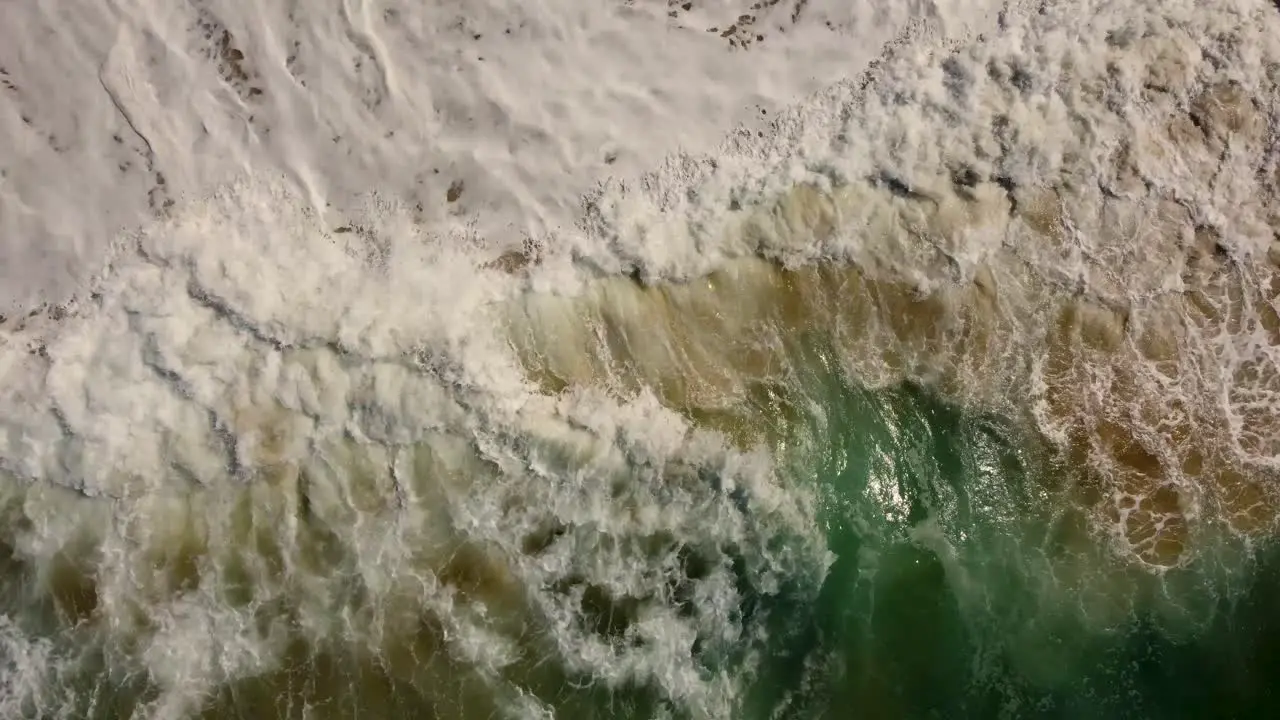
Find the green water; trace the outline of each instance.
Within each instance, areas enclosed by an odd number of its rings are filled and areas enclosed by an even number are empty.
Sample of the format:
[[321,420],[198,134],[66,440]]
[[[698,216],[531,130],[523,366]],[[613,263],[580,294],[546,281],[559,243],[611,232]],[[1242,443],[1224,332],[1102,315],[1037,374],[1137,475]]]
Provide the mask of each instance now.
[[[757,580],[744,554],[723,549],[737,582],[740,624],[760,642],[718,643],[701,636],[692,651],[707,675],[726,672],[746,690],[734,720],[973,718],[1258,718],[1275,716],[1280,704],[1274,690],[1280,671],[1280,550],[1252,548],[1205,530],[1190,539],[1196,555],[1189,565],[1160,575],[1135,566],[1114,551],[1090,519],[1088,473],[1058,457],[1027,421],[958,407],[915,384],[871,391],[845,382],[819,357],[807,357],[799,376],[757,393],[758,412],[774,421],[776,453],[788,482],[815,493],[826,544],[835,557],[818,591],[801,576],[779,589]],[[445,630],[425,621],[419,637],[406,637],[385,657],[370,656],[340,642],[319,647],[296,638],[275,670],[224,685],[203,709],[202,718],[503,717],[511,704],[457,665],[439,661]],[[561,668],[533,627],[526,638],[530,658],[547,652],[547,662],[514,666],[510,680],[563,720],[702,717],[644,680],[607,687],[586,671]],[[24,717],[143,717],[158,689],[92,648],[65,679],[76,695],[57,713],[33,709]],[[598,636],[627,643],[635,609],[595,587],[581,595],[582,610]],[[75,627],[62,634],[55,606],[45,602],[42,612],[25,614],[34,633],[76,643]],[[695,552],[682,546],[679,565],[689,580],[707,576]],[[0,583],[0,602],[20,601],[16,587]],[[19,578],[22,568],[0,566],[0,582]],[[289,608],[262,607],[262,617],[289,616]],[[689,540],[667,538],[663,548]]]
[[1206,537],[1194,563],[1159,577],[1117,558],[1103,538],[1090,535],[1082,502],[1081,473],[1060,460],[1024,425],[955,408],[915,386],[872,392],[824,379],[811,411],[795,426],[807,441],[794,450],[796,473],[820,487],[829,547],[837,556],[816,602],[778,607],[773,619],[770,657],[751,691],[744,718],[1141,718],[1270,717],[1280,706],[1273,689],[1280,673],[1280,553],[1258,553]]

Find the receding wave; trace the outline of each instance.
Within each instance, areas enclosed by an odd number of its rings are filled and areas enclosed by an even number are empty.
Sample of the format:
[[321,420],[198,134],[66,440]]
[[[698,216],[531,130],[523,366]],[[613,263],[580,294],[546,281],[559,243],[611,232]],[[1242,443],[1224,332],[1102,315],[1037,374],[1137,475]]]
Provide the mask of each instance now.
[[[1142,710],[1125,654],[1106,643],[1150,628],[1174,640],[1211,631],[1224,604],[1246,596],[1258,552],[1270,546],[1279,513],[1280,163],[1280,16],[1266,3],[1185,3],[1011,13],[996,35],[957,49],[898,46],[863,80],[832,88],[778,120],[769,138],[733,137],[716,158],[678,158],[639,182],[612,182],[588,199],[582,227],[546,245],[494,258],[473,238],[433,236],[387,202],[360,220],[361,233],[333,233],[286,186],[252,178],[124,238],[94,289],[71,303],[7,322],[0,337],[0,584],[0,710],[17,717],[827,717],[852,703],[872,716],[1057,707],[1082,716]],[[1114,689],[1072,685],[1101,666]],[[911,595],[938,600],[937,612],[912,615]]]

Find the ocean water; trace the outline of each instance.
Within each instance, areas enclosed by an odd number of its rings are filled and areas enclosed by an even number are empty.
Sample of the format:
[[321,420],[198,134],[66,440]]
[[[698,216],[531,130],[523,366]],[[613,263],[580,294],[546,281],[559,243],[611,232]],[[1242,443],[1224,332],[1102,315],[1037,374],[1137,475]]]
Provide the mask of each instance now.
[[76,297],[0,324],[0,716],[28,718],[1095,718],[1268,717],[1277,710],[1280,478],[1280,13],[1268,2],[1011,5],[991,33],[951,43],[912,29],[862,75],[833,85],[706,156],[676,155],[642,177],[612,177],[583,199],[579,224],[507,247],[470,228],[424,224],[420,207],[374,189],[336,220],[287,174],[252,173],[170,206],[116,240],[103,270]]

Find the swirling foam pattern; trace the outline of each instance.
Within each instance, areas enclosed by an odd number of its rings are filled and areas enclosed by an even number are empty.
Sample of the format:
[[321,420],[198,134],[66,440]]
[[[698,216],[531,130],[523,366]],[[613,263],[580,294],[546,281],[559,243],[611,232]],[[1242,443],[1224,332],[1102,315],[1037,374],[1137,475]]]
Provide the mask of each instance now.
[[[1036,714],[1096,663],[1103,641],[1140,625],[1177,639],[1211,629],[1220,603],[1241,593],[1254,551],[1272,541],[1278,510],[1280,359],[1280,13],[1266,3],[1105,3],[1010,12],[994,35],[956,48],[900,43],[865,78],[832,87],[776,120],[769,135],[732,137],[717,157],[676,159],[638,182],[610,181],[588,199],[582,227],[540,247],[491,259],[458,237],[433,236],[393,203],[373,203],[354,234],[326,228],[282,180],[250,178],[124,237],[91,292],[46,314],[8,323],[0,337],[1,674],[6,715],[38,717],[841,717],[852,702],[873,718],[928,712]],[[1060,712],[1113,712],[1129,691],[1089,689]],[[911,615],[910,593],[948,598],[935,614]],[[946,699],[908,697],[902,686],[931,688]],[[977,642],[977,656],[948,654]]]

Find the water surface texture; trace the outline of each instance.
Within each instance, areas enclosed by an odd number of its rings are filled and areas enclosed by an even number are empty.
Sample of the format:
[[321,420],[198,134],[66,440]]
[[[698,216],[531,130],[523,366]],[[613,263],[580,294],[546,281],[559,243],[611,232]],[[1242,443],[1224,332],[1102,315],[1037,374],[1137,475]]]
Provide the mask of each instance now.
[[[1006,6],[983,34],[946,34],[925,22],[897,33],[871,67],[727,138],[713,154],[675,154],[646,174],[611,174],[582,199],[575,223],[497,242],[495,224],[432,223],[420,202],[372,187],[342,209],[316,203],[319,184],[290,172],[233,173],[212,192],[175,198],[112,242],[107,262],[71,300],[8,316],[0,324],[0,716],[30,718],[1094,718],[1269,717],[1277,711],[1280,585],[1280,198],[1280,14],[1270,2],[1126,2]],[[460,180],[440,189],[448,206],[475,189]],[[223,78],[250,103],[255,74]],[[385,50],[373,34],[361,42],[374,62]],[[395,75],[374,82],[395,97]]]

